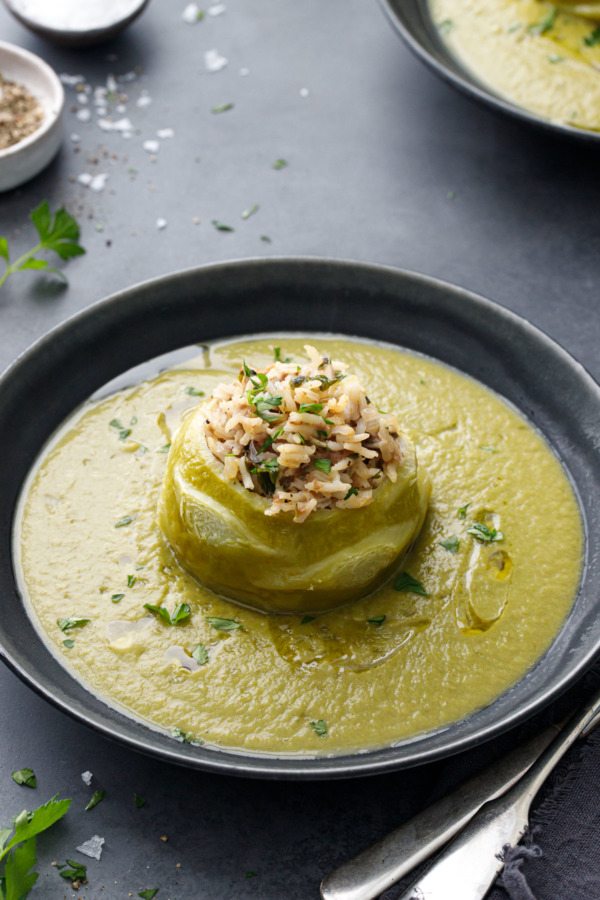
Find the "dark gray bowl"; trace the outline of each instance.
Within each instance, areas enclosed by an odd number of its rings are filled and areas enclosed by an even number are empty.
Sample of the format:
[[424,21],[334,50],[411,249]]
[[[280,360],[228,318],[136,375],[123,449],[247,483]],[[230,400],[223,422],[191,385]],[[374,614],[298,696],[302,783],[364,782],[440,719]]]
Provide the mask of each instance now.
[[535,128],[582,141],[595,143],[600,140],[600,132],[595,132],[548,120],[513,103],[497,94],[489,87],[479,82],[475,76],[462,66],[442,40],[429,14],[427,0],[380,0],[383,9],[393,26],[417,57],[427,65],[440,77],[472,98],[499,112],[509,115]]
[[[43,697],[81,722],[133,748],[187,766],[249,776],[277,778],[332,778],[379,773],[436,759],[484,741],[525,719],[571,685],[591,663],[600,648],[600,621],[597,598],[600,575],[600,389],[583,368],[558,345],[526,321],[487,300],[432,279],[386,267],[315,259],[275,259],[241,261],[196,268],[142,284],[108,298],[56,328],[25,353],[0,379],[0,433],[4,435],[0,485],[0,654],[9,667]],[[519,408],[543,433],[565,465],[578,492],[587,536],[587,561],[577,602],[553,645],[526,677],[490,706],[453,725],[386,749],[327,758],[283,758],[251,755],[184,745],[129,719],[81,687],[46,648],[30,622],[17,593],[11,559],[11,533],[13,514],[20,487],[43,443],[71,411],[102,385],[136,364],[194,342],[262,330],[267,322],[271,331],[326,330],[381,339],[425,353],[450,364],[489,385]],[[560,541],[560,525],[557,521],[557,547]]]

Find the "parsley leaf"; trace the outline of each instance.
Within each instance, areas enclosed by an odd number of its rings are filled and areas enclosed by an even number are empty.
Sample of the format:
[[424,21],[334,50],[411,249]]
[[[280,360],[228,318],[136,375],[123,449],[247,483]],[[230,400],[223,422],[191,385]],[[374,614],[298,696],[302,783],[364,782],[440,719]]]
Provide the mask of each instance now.
[[31,768],[24,768],[12,772],[12,777],[15,782],[20,785],[24,785],[32,788],[36,788],[36,776]]
[[344,500],[348,500],[352,495],[358,496],[358,491],[355,487],[351,487],[348,491],[344,498]]
[[315,468],[316,468],[327,473],[331,473],[331,460],[326,458],[314,458],[312,461]]
[[114,603],[120,602],[124,597],[126,595],[123,593],[116,593],[111,596],[111,601]]
[[64,639],[63,644],[67,649],[71,649],[74,645],[74,641],[71,639]]
[[212,220],[212,224],[216,230],[224,232],[233,232],[234,228],[217,220]]
[[127,586],[128,588],[132,588],[135,584],[137,579],[135,575],[131,574],[130,574],[128,575],[127,576]]
[[457,512],[457,517],[462,520],[466,519],[467,512],[468,508],[471,504],[470,502],[464,505],[464,506],[459,508]]
[[588,35],[583,38],[583,41],[586,46],[591,47],[595,46],[600,43],[600,25],[592,30]]
[[190,616],[191,612],[189,605],[186,603],[182,603],[178,604],[172,614],[163,606],[158,606],[147,603],[145,603],[143,607],[158,615],[168,624],[174,626],[186,619]]
[[206,649],[202,643],[198,643],[192,651],[192,658],[201,666],[209,662],[209,655]]
[[274,347],[274,362],[290,363],[292,361],[290,356],[282,358],[281,351],[281,347]]
[[287,166],[288,162],[284,159],[280,158],[274,162],[272,167],[277,170],[281,169]]
[[429,595],[424,588],[421,582],[416,579],[406,572],[403,572],[397,576],[394,586],[395,591],[410,592],[428,597]]
[[247,220],[251,216],[258,212],[259,208],[258,204],[253,204],[252,206],[242,212],[241,217],[243,220]]
[[384,623],[386,619],[386,615],[380,615],[367,619],[368,624],[371,624],[376,626],[380,626]]
[[134,797],[135,807],[139,809],[146,805],[146,799],[134,793]]
[[269,448],[274,442],[280,436],[284,429],[282,428],[277,429],[275,433],[271,436],[267,437],[259,449],[258,452],[259,455]]
[[557,17],[558,11],[556,6],[552,6],[546,16],[537,23],[528,27],[528,31],[532,34],[539,36],[543,35],[553,28]]
[[484,543],[498,541],[502,541],[504,538],[504,534],[493,527],[491,528],[484,523],[478,522],[474,522],[470,527],[466,529],[467,533],[473,535],[479,542]]
[[[70,860],[67,859],[63,865],[56,867],[61,870],[60,872],[60,876],[72,882],[79,881],[85,881],[87,878],[87,866],[76,861]],[[67,865],[72,868],[66,868]]]
[[38,879],[38,873],[30,871],[37,861],[35,856],[36,848],[35,838],[30,838],[15,848],[13,852],[7,857],[2,881],[4,889],[3,897],[7,900],[19,900],[27,895]]
[[122,519],[117,522],[116,522],[114,527],[117,528],[123,527],[129,525],[133,520],[131,516],[127,515],[122,518]]
[[55,797],[31,813],[24,809],[14,820],[14,833],[11,838],[12,828],[0,828],[0,860],[6,858],[4,873],[0,881],[3,891],[3,900],[21,900],[30,891],[38,876],[30,871],[35,862],[35,836],[49,828],[65,814],[69,808],[71,800],[59,800]]
[[320,413],[323,408],[323,404],[319,403],[314,403],[310,404],[301,404],[298,409],[298,413]]
[[68,617],[61,619],[57,620],[57,624],[63,633],[67,633],[67,632],[76,627],[82,626],[90,622],[89,618]]
[[234,103],[228,102],[212,107],[210,111],[214,114],[222,113],[230,110],[234,108]]
[[185,387],[185,393],[190,396],[201,397],[205,395],[205,391],[199,390],[192,386]]
[[275,413],[270,411],[280,406],[282,402],[282,397],[270,395],[263,392],[259,392],[252,397],[251,404],[255,407],[256,415],[267,422],[273,422],[281,419],[282,413],[280,412]]
[[109,426],[118,430],[119,432],[119,440],[125,440],[131,433],[131,428],[127,428],[122,425],[119,420],[115,418],[109,424]]
[[306,624],[312,621],[316,618],[315,616],[307,615],[305,615],[302,619],[300,623],[302,625]]
[[325,721],[321,719],[310,723],[311,726],[318,737],[327,737],[327,726]]
[[460,545],[460,541],[457,535],[453,535],[453,536],[445,540],[440,542],[440,545],[449,552],[453,554],[457,553]]
[[207,622],[213,627],[218,630],[226,632],[232,632],[243,627],[243,625],[236,620],[216,617],[205,617]]
[[143,900],[153,900],[159,889],[148,889],[137,893],[138,895]]
[[85,811],[88,811],[95,807],[96,805],[104,799],[106,791],[102,789],[95,791],[95,792],[85,808]]
[[44,201],[30,213],[30,217],[38,233],[40,239],[37,245],[11,263],[8,242],[5,237],[0,238],[0,255],[6,262],[6,268],[0,280],[0,288],[8,277],[16,272],[29,269],[40,270],[44,269],[58,275],[65,281],[67,280],[63,272],[49,266],[47,260],[36,258],[36,254],[44,250],[49,250],[56,253],[63,261],[86,252],[78,243],[80,231],[77,222],[63,207],[52,216],[48,202]]

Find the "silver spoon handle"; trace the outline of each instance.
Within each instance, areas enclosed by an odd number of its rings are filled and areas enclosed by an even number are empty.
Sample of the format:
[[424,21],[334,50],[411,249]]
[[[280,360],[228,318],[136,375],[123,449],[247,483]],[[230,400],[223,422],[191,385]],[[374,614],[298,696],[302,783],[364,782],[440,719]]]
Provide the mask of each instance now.
[[486,802],[502,795],[519,780],[556,736],[558,728],[550,727],[510,753],[491,767],[459,787],[456,791],[437,802],[325,877],[321,885],[321,900],[373,900],[431,855],[462,829]]

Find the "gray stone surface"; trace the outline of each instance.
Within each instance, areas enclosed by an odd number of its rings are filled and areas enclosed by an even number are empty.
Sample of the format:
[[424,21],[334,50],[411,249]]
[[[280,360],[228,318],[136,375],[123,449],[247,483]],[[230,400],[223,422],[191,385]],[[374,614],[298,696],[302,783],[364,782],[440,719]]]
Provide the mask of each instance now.
[[[54,207],[63,203],[80,219],[87,255],[68,264],[69,288],[30,272],[13,277],[0,292],[0,364],[3,368],[47,329],[107,294],[141,280],[191,265],[237,257],[301,254],[354,258],[412,268],[478,291],[529,318],[563,344],[598,378],[600,374],[599,238],[597,226],[600,192],[595,151],[549,138],[480,108],[434,78],[401,44],[372,0],[229,0],[225,13],[190,26],[181,21],[185,1],[155,0],[124,37],[98,50],[66,51],[49,46],[28,33],[0,8],[0,37],[40,53],[58,72],[82,73],[93,87],[139,66],[136,80],[122,85],[134,136],[102,132],[95,122],[78,122],[76,92],[67,87],[67,134],[59,158],[34,181],[0,198],[0,231],[18,254],[34,242],[27,213],[44,198]],[[253,782],[189,772],[143,758],[86,730],[46,705],[2,666],[0,670],[0,821],[59,792],[74,799],[69,817],[38,841],[40,879],[32,898],[95,897],[120,900],[145,888],[160,888],[157,900],[193,898],[316,899],[319,880],[330,869],[448,789],[518,739],[513,734],[479,750],[411,772],[352,782],[313,784]],[[524,866],[539,900],[562,897],[590,900],[600,895],[600,859],[595,838],[600,743],[592,738],[584,751],[576,748],[544,791],[539,842],[546,856]],[[107,839],[100,863],[89,861],[89,884],[74,893],[49,862],[78,856],[74,848],[95,833]],[[11,770],[32,765],[39,778],[35,793],[12,783]],[[95,193],[76,181],[80,173],[109,174],[104,191]],[[204,70],[204,53],[214,47],[229,63],[213,75]],[[142,144],[164,128],[173,128],[153,160]],[[82,809],[96,787],[106,787],[106,799],[90,813]],[[148,799],[144,809],[134,809],[133,791]],[[232,233],[215,230],[212,219],[234,226]],[[89,789],[79,775],[88,768],[95,776]],[[261,209],[245,221],[240,214],[255,203]],[[218,114],[210,110],[227,102],[235,108]],[[289,161],[285,169],[272,169],[279,157]],[[136,106],[145,90],[153,103]]]

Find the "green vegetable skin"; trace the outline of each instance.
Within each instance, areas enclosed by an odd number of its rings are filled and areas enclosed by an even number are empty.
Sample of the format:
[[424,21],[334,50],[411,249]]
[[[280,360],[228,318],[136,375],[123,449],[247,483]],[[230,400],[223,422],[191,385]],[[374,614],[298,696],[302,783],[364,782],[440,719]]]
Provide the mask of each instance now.
[[204,437],[202,413],[200,409],[184,421],[172,444],[158,513],[161,528],[182,564],[203,584],[228,597],[266,612],[319,612],[340,606],[367,594],[385,581],[419,534],[426,512],[431,486],[426,470],[418,467],[414,446],[405,438],[407,453],[395,484],[386,479],[374,493],[373,503],[360,509],[317,510],[304,523],[293,523],[292,513],[282,513],[273,517],[264,515],[272,500],[246,490],[240,483],[224,481],[221,463],[210,453]]

